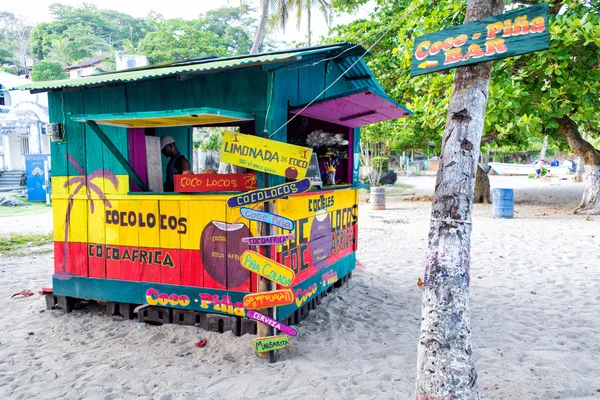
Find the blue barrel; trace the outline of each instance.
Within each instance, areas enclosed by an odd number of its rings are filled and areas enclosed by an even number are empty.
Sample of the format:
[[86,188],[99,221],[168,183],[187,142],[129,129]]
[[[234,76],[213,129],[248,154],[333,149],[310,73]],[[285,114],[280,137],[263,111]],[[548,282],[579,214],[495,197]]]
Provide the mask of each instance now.
[[492,189],[492,216],[495,218],[514,218],[514,193],[513,189],[500,188]]

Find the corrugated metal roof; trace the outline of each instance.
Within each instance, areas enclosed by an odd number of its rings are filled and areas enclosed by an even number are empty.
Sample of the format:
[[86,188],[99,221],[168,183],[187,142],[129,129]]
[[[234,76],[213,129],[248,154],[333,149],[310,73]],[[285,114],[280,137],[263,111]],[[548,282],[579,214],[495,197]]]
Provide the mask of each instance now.
[[[346,78],[355,89],[363,88],[366,86],[371,89],[384,93],[386,92],[376,79],[364,61],[365,60],[361,60],[352,67],[345,75]],[[354,56],[350,56],[337,62],[343,72],[353,64],[354,64],[359,57]],[[358,78],[369,77],[371,79],[358,79]]]
[[346,43],[336,44],[285,51],[226,58],[202,60],[193,60],[181,62],[166,66],[159,66],[140,68],[112,73],[89,76],[78,79],[69,79],[29,83],[25,85],[18,86],[8,90],[23,90],[48,91],[65,88],[81,87],[120,82],[128,82],[160,78],[182,74],[225,69],[246,66],[259,65],[271,62],[281,62],[309,55],[332,52],[340,52],[352,46]]

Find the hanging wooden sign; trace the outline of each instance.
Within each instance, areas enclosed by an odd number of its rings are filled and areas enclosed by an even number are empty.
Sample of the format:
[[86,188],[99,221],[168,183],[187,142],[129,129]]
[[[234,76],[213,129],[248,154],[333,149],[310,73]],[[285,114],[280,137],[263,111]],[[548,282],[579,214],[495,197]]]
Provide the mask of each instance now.
[[295,279],[295,275],[293,270],[254,251],[246,250],[241,256],[241,265],[245,268],[284,287],[290,287]]
[[295,294],[292,288],[272,291],[255,293],[248,294],[244,296],[243,302],[245,310],[255,310],[292,304],[295,300]]
[[313,149],[250,135],[226,131],[223,137],[220,161],[230,164],[285,177],[289,179],[301,179],[305,177]]
[[293,240],[295,238],[295,234],[285,234],[283,235],[264,236],[254,237],[250,237],[242,238],[242,243],[247,243],[254,246],[258,245],[259,246],[265,246],[280,245],[285,243],[289,240]]
[[251,310],[246,313],[248,318],[252,319],[270,326],[279,331],[283,333],[287,334],[291,336],[296,336],[297,334],[296,330],[288,326],[283,324],[278,321],[257,311]]
[[232,192],[253,190],[257,189],[257,179],[255,173],[246,173],[242,174],[192,174],[174,175],[174,192]]
[[542,50],[549,48],[548,14],[548,4],[540,4],[494,16],[441,31],[421,36],[416,38],[412,58],[410,75],[414,76],[489,61],[501,59]]
[[311,186],[310,180],[306,178],[299,181],[291,182],[279,185],[269,188],[256,190],[232,197],[227,200],[228,207],[236,207],[268,201],[308,191]]
[[258,210],[255,210],[250,208],[242,207],[240,210],[240,214],[247,219],[270,224],[287,230],[295,230],[295,222],[287,218],[274,214]]
[[266,337],[261,337],[253,340],[253,346],[255,351],[260,353],[265,352],[283,349],[290,345],[290,338],[285,335],[280,335],[276,336]]

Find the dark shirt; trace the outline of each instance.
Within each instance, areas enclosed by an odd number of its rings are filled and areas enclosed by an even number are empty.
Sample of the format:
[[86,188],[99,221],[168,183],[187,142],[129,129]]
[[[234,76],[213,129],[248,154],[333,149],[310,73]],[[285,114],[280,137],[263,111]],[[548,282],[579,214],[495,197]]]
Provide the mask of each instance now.
[[163,188],[164,192],[174,192],[174,174],[183,174],[183,169],[181,169],[176,166],[176,162],[179,158],[184,156],[180,153],[179,153],[172,157],[167,165],[166,170],[166,179],[164,183]]

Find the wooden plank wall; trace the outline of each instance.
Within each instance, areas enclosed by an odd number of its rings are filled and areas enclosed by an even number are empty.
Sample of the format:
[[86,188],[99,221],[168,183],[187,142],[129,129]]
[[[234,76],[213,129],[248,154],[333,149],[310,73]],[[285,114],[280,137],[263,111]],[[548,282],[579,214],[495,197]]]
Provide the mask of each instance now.
[[[54,189],[55,251],[55,273],[101,278],[151,282],[178,285],[192,285],[242,291],[256,290],[249,280],[241,283],[238,277],[227,272],[224,280],[208,270],[202,261],[200,237],[212,220],[225,223],[240,222],[239,210],[227,210],[224,203],[226,196],[219,200],[164,195],[153,198],[143,195],[128,195],[130,182],[124,169],[84,123],[70,121],[68,113],[102,113],[213,107],[255,114],[255,132],[262,135],[265,127],[270,135],[288,120],[288,105],[310,101],[342,72],[321,62],[314,66],[302,68],[288,67],[275,71],[263,71],[259,68],[238,69],[220,73],[199,75],[179,80],[174,78],[106,87],[50,93],[50,120],[64,124],[66,131],[66,144],[52,143],[52,168]],[[181,229],[133,226],[122,218],[138,218],[152,214],[159,219],[164,215],[178,220],[186,218],[186,234],[180,233]],[[155,129],[158,136],[168,134],[176,139],[180,151],[189,157],[192,147],[188,127]],[[129,159],[127,128],[102,126],[104,130],[124,156]],[[162,250],[171,257],[172,267],[142,260],[141,255],[157,251]],[[225,251],[237,254],[239,238],[228,231]],[[352,89],[342,79],[327,94]],[[281,141],[287,141],[287,129],[283,128],[270,138]],[[138,259],[124,259],[125,249],[138,249]],[[285,181],[280,177],[270,176],[264,186],[271,186]],[[229,257],[226,261],[226,270],[235,264]],[[118,223],[111,223],[114,214],[118,212]],[[255,224],[249,230],[256,235]],[[228,282],[235,282],[236,287],[230,287]],[[212,210],[209,217],[205,210]]]
[[[65,143],[51,143],[54,204],[55,273],[99,278],[201,286],[247,291],[251,290],[250,280],[229,288],[227,280],[217,283],[205,270],[200,255],[202,230],[211,220],[201,211],[211,207],[218,214],[211,217],[224,223],[240,220],[239,211],[226,213],[225,198],[207,201],[198,196],[196,201],[182,200],[177,196],[162,196],[158,199],[140,195],[127,196],[131,183],[124,169],[90,129],[84,123],[70,121],[70,113],[110,113],[212,107],[257,114],[263,131],[266,106],[267,76],[260,68],[233,70],[221,73],[190,76],[180,80],[174,78],[112,86],[49,93],[49,121],[63,123],[66,134]],[[179,234],[178,230],[132,226],[122,218],[138,218],[149,213],[160,219],[162,214],[176,219],[187,218],[187,234]],[[181,152],[191,159],[192,143],[190,127],[156,129],[157,136],[169,135],[174,137]],[[101,126],[125,157],[129,161],[129,136],[126,128]],[[173,268],[149,262],[149,253],[163,250],[163,257],[169,252]],[[138,251],[137,259],[123,259],[126,249],[130,258],[132,248]],[[118,223],[111,223],[114,213],[118,213]],[[227,268],[234,264],[229,259],[226,263]],[[147,254],[145,263],[141,258],[141,254]],[[256,232],[255,223],[250,230]]]
[[[269,79],[269,88],[273,85],[273,101],[267,125],[268,132],[274,132],[294,115],[288,113],[288,104],[294,106],[306,104],[317,98],[331,96],[353,90],[353,86],[346,81],[343,77],[339,80],[321,96],[318,95],[337,79],[343,72],[338,65],[331,61],[309,66],[298,64],[293,64],[268,73],[274,77]],[[278,132],[271,138],[280,141],[287,141],[287,126]],[[355,140],[353,150],[355,154],[359,153],[360,128],[353,131]],[[353,164],[353,182],[358,184],[358,163]],[[268,182],[272,185],[285,182],[275,177]],[[350,158],[354,161],[354,154]]]

